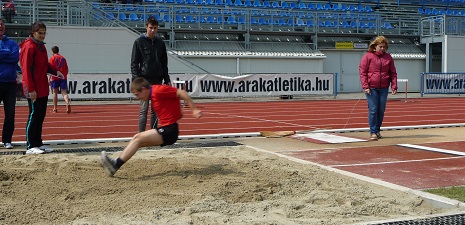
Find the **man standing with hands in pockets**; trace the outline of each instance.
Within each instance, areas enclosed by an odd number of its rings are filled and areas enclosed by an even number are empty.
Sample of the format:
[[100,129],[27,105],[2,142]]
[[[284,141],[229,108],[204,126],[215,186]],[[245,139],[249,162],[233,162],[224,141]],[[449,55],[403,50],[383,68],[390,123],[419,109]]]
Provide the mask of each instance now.
[[[146,33],[137,38],[134,43],[133,46],[131,58],[131,66],[132,80],[141,77],[147,80],[151,85],[158,84],[163,84],[172,85],[168,73],[168,58],[165,44],[162,39],[156,37],[159,25],[158,20],[154,17],[148,17],[146,24]],[[146,131],[147,115],[149,107],[149,100],[141,100],[141,105],[139,117],[139,127],[138,125],[139,132]],[[156,127],[157,116],[153,109],[151,110],[150,127],[152,129]]]

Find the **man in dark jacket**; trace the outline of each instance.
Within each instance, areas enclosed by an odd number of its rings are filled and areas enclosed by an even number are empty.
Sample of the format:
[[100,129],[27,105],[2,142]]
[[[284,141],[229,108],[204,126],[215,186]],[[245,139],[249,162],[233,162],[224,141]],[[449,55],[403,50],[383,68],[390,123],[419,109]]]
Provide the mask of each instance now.
[[[132,80],[138,77],[144,77],[151,85],[158,84],[166,84],[171,85],[170,78],[168,74],[168,58],[165,44],[162,39],[155,37],[159,26],[158,20],[154,17],[148,17],[146,24],[146,33],[137,38],[134,43],[133,46],[131,58],[131,66]],[[139,118],[139,132],[146,131],[147,115],[149,105],[149,101],[141,101],[141,106]],[[153,109],[151,109],[150,125],[151,129],[156,128],[156,115]]]
[[3,19],[0,19],[0,91],[0,104],[3,100],[4,106],[4,110],[5,114],[2,132],[2,142],[5,148],[9,149],[13,149],[12,141],[12,137],[14,130],[15,111],[16,99],[16,95],[17,77],[16,70],[18,65],[19,57],[19,48],[18,44],[14,41],[8,38],[5,34],[6,28]]

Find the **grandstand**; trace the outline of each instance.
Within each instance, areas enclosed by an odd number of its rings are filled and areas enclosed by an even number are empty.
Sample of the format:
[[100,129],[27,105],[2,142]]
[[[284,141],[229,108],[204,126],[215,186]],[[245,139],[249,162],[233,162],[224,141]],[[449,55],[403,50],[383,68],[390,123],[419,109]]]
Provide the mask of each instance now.
[[[41,20],[49,27],[74,27],[94,29],[117,28],[136,35],[144,32],[145,18],[155,15],[160,21],[159,36],[165,41],[170,53],[170,58],[183,63],[170,63],[170,71],[174,73],[213,73],[233,75],[252,73],[292,72],[301,73],[340,73],[340,91],[350,92],[359,90],[358,77],[358,61],[372,38],[378,35],[385,35],[391,42],[389,50],[397,60],[396,64],[405,78],[418,79],[420,73],[427,71],[443,71],[444,67],[442,59],[444,39],[436,39],[448,35],[463,36],[465,32],[465,2],[461,0],[443,1],[439,0],[359,1],[300,1],[246,0],[144,0],[142,4],[109,4],[98,1],[70,0],[60,1],[56,0],[40,1],[15,0],[18,15],[13,18],[15,24],[8,24],[7,35],[19,42],[27,37],[30,24],[36,20]],[[100,67],[98,72],[112,72],[116,69],[127,73],[129,69],[129,60],[125,57],[116,61],[116,65],[124,65],[125,69],[112,64],[105,68]],[[69,60],[80,65],[86,65],[85,56],[80,55]],[[414,91],[419,89],[419,83],[411,82],[410,90]],[[218,57],[233,59],[229,61],[218,61]],[[248,64],[244,64],[244,60],[238,62],[234,59],[246,59]],[[268,65],[259,62],[264,59],[268,59]],[[133,40],[129,39],[124,41],[130,46]],[[60,38],[54,36],[51,43]],[[290,61],[299,61],[299,66]],[[74,69],[78,72],[90,72]],[[418,65],[415,69],[410,65]],[[63,48],[64,54],[67,48]],[[181,64],[189,66],[177,66]]]

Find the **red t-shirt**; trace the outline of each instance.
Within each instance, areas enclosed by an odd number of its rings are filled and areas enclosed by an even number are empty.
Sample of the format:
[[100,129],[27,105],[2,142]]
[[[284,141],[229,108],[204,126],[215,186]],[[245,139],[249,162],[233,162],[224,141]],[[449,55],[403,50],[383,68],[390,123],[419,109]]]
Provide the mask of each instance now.
[[[49,63],[57,68],[63,75],[65,80],[67,79],[68,71],[68,67],[66,59],[61,55],[59,54],[55,54],[50,58]],[[61,79],[54,76],[52,76],[52,81],[59,80]]]
[[152,85],[151,92],[151,101],[152,107],[156,113],[158,118],[158,126],[167,126],[176,123],[182,117],[180,99],[177,95],[177,88],[167,85],[157,85]]

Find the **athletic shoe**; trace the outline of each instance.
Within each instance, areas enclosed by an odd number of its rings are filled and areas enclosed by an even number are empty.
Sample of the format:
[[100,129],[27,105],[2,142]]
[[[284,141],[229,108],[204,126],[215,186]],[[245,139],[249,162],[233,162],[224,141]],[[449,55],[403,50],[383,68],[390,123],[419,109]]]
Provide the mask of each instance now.
[[8,149],[12,149],[15,147],[10,143],[4,143],[4,148]]
[[377,135],[375,134],[371,134],[370,140],[371,139],[373,141],[377,141],[378,139]]
[[66,110],[67,114],[71,113],[71,105],[69,104],[67,105],[66,106]]
[[28,149],[26,152],[26,154],[41,154],[45,153],[45,152],[37,147],[33,147],[35,148]]
[[380,133],[376,133],[377,138],[380,139],[382,138],[382,135]]
[[43,145],[38,148],[41,150],[42,150],[47,153],[55,151],[54,150],[54,149],[44,145]]
[[106,171],[107,175],[111,177],[115,174],[117,170],[115,166],[115,161],[109,157],[105,151],[102,151],[100,156],[99,159],[99,163],[102,168]]

